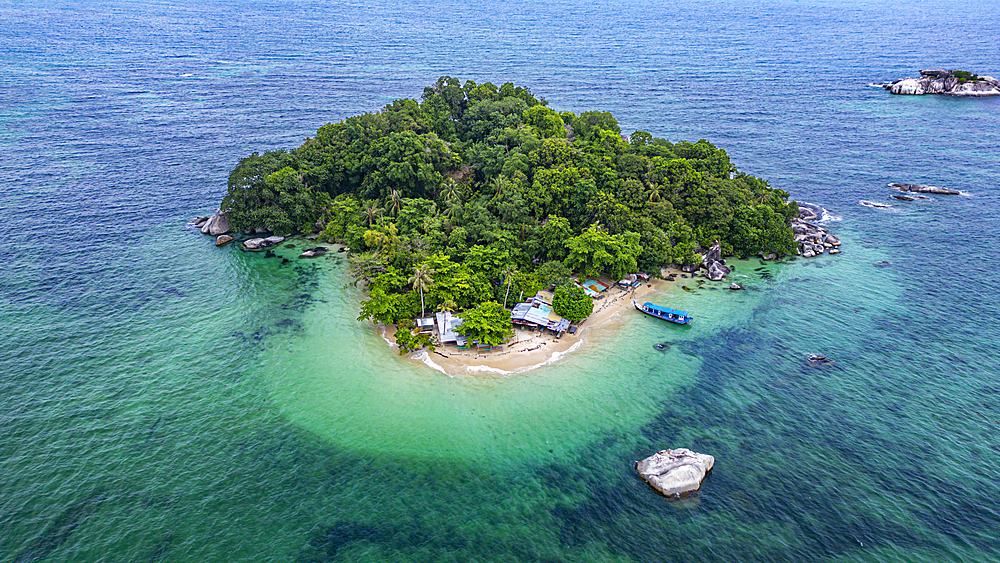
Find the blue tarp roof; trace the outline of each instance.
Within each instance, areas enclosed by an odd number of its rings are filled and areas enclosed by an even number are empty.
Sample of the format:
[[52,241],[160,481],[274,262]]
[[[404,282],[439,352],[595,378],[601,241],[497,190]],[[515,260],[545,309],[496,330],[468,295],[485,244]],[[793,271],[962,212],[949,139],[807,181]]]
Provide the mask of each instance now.
[[688,311],[681,311],[677,310],[656,305],[647,301],[644,305],[644,307],[654,310],[659,311],[665,314],[672,314],[686,317],[690,316]]

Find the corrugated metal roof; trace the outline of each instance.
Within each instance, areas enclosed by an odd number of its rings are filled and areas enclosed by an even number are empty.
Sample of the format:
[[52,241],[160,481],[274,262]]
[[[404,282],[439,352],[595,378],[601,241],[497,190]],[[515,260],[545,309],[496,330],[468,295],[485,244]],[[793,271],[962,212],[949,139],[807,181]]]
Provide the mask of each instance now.
[[466,342],[466,338],[462,335],[456,332],[456,328],[461,325],[463,321],[460,317],[454,316],[449,312],[437,312],[436,317],[438,327],[439,339],[442,344],[453,342],[463,346]]
[[570,322],[554,312],[551,306],[544,301],[544,294],[548,295],[550,299],[552,294],[548,292],[540,292],[531,301],[517,304],[513,309],[511,315],[512,321],[527,322],[559,332],[564,332],[568,329]]

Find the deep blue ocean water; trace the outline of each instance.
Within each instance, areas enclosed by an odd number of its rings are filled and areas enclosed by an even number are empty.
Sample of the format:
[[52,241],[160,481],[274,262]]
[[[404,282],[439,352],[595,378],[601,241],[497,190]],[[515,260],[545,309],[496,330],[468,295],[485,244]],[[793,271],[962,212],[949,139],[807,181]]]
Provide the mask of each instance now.
[[[921,68],[959,68],[1000,76],[1000,6],[986,1],[585,2],[233,3],[212,2],[0,2],[0,505],[0,561],[682,561],[1000,561],[1000,328],[1000,262],[995,251],[1000,209],[1000,100],[892,96],[868,84],[913,75]],[[394,356],[356,316],[357,298],[336,260],[287,265],[229,248],[220,250],[186,224],[215,209],[236,160],[254,151],[296,147],[325,123],[415,96],[440,76],[526,85],[560,111],[611,110],[627,133],[639,129],[676,141],[706,139],[727,150],[738,167],[832,213],[827,225],[845,241],[843,255],[777,265],[741,264],[737,272],[755,291],[671,295],[701,321],[681,334],[637,318],[611,339],[544,369],[508,378],[452,379]],[[684,446],[716,455],[717,466],[699,494],[676,504],[658,497],[631,472],[631,461],[665,447]],[[967,195],[907,203],[889,200],[888,182],[918,182],[958,188]],[[820,369],[803,360],[810,353],[825,353],[837,362]],[[861,199],[895,204],[883,212],[858,205]],[[666,338],[675,343],[666,355],[649,346]]]

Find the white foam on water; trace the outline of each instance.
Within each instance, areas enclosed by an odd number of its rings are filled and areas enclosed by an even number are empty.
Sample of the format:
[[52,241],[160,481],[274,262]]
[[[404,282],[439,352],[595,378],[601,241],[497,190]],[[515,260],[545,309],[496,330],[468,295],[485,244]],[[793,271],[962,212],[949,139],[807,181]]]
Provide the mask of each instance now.
[[892,210],[893,206],[889,204],[884,204],[870,201],[866,200],[857,200],[860,205],[874,209],[883,210]]
[[819,222],[838,222],[843,220],[842,216],[831,213],[828,209],[823,208],[819,218]]
[[430,368],[445,374],[449,377],[453,377],[444,370],[444,368],[432,360],[427,350],[421,349],[413,355],[413,358],[419,360]]
[[524,373],[536,369],[555,363],[578,348],[583,343],[583,339],[576,342],[565,351],[561,352],[556,352],[540,363],[511,370],[505,370],[488,366],[468,366],[464,371],[468,373],[493,373],[503,375],[508,375]]
[[390,349],[393,349],[397,347],[395,343],[391,341],[387,335],[387,326],[379,323],[378,328],[378,333],[381,338],[386,342]]

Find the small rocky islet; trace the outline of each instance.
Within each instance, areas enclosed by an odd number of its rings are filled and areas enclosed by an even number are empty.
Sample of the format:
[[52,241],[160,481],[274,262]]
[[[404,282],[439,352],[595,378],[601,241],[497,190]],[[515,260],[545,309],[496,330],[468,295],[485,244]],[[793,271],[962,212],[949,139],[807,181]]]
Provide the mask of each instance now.
[[[908,202],[921,201],[932,201],[932,198],[922,194],[946,195],[950,196],[955,195],[962,195],[961,191],[944,187],[911,183],[891,183],[887,185],[901,193],[899,193],[888,196],[898,201]],[[894,206],[887,203],[883,203],[866,200],[859,200],[859,204],[863,206],[875,209],[889,209]]]
[[901,95],[917,95],[934,94],[958,97],[979,97],[1000,96],[1000,80],[990,76],[981,76],[967,71],[959,70],[926,69],[920,71],[920,78],[906,78],[880,85],[892,94]]
[[[888,186],[902,192],[906,192],[919,194],[923,194],[927,193],[941,195],[961,195],[960,191],[948,188],[918,184],[902,183],[892,183]],[[915,196],[916,199],[929,199],[922,196]]]

